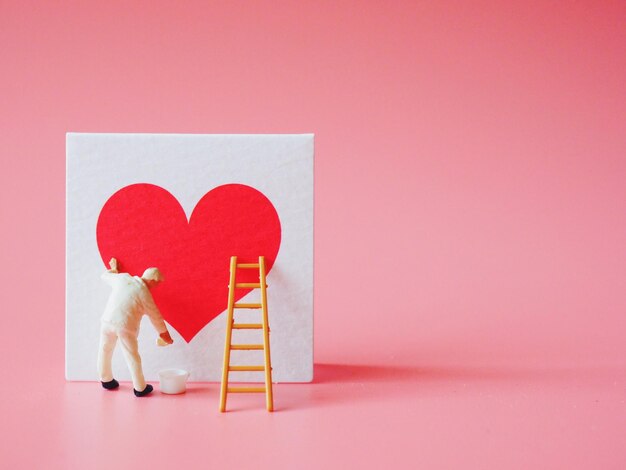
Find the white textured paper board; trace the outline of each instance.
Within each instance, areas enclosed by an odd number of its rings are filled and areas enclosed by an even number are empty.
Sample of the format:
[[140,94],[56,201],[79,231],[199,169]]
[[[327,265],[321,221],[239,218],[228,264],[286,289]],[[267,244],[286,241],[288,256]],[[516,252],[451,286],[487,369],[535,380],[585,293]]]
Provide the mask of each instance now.
[[[273,380],[277,382],[308,382],[313,378],[313,135],[195,135],[173,134],[90,134],[68,133],[67,141],[66,360],[66,379],[71,380],[98,380],[96,365],[99,341],[100,319],[111,289],[99,277],[106,268],[101,255],[96,232],[101,228],[105,204],[135,185],[148,185],[166,190],[177,200],[189,221],[198,202],[213,189],[223,187],[244,187],[260,193],[271,202],[280,222],[280,245],[267,279]],[[157,371],[167,368],[182,368],[191,371],[190,381],[220,381],[225,337],[226,301],[224,297],[222,312],[200,329],[189,343],[168,323],[175,344],[164,348],[155,346],[156,334],[146,316],[142,322],[139,343],[145,376],[150,381],[158,380]],[[238,351],[232,353],[232,364],[262,364],[262,351]],[[131,380],[119,344],[113,358],[114,375],[119,380]],[[235,330],[233,343],[262,343],[262,333],[257,330]],[[231,381],[263,381],[262,372],[231,372]],[[236,312],[236,321],[247,323],[260,322],[260,310]],[[201,251],[203,244],[191,244],[204,262],[228,265],[230,259],[217,259]],[[258,298],[258,291],[253,291],[240,302],[252,302]],[[170,312],[161,309],[166,321]],[[258,225],[249,229],[264,232]]]

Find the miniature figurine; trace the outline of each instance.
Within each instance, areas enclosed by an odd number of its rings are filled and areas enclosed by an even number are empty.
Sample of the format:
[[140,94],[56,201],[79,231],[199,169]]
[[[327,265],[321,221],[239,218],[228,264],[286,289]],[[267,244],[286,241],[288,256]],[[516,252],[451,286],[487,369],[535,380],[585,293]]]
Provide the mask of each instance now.
[[135,396],[142,397],[150,394],[153,390],[152,385],[146,383],[144,378],[137,340],[142,316],[146,314],[159,335],[156,343],[162,346],[172,344],[173,342],[162,316],[154,302],[150,290],[159,284],[163,279],[159,270],[155,267],[146,269],[141,277],[118,272],[117,260],[112,258],[109,264],[111,269],[102,274],[102,279],[113,288],[101,320],[101,337],[98,358],[98,370],[103,388],[110,390],[116,389],[120,385],[113,377],[111,363],[113,352],[119,337],[127,364],[131,373]]

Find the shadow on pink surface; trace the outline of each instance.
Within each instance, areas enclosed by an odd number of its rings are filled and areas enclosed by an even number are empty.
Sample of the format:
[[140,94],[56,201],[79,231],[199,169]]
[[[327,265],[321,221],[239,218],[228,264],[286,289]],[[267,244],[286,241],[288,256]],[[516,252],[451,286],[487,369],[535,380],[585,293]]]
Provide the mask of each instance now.
[[535,366],[473,365],[462,365],[398,366],[317,363],[315,367],[315,378],[312,384],[304,386],[279,385],[276,390],[277,411],[286,411],[315,408],[352,407],[358,403],[376,406],[404,406],[409,402],[458,396],[467,399],[494,394],[511,394],[560,393],[564,390],[587,390],[595,395],[614,389],[626,379],[626,367],[573,367],[542,365]]
[[375,383],[396,382],[413,383],[469,381],[522,381],[526,382],[545,381],[569,381],[581,379],[622,378],[626,376],[626,367],[609,367],[605,366],[589,367],[539,366],[535,367],[525,366],[508,366],[500,365],[486,366],[467,365],[398,366],[339,364],[320,363],[315,365],[315,378],[313,384],[348,383]]
[[[321,407],[350,406],[360,403],[381,403],[455,394],[465,395],[482,394],[497,390],[548,389],[581,385],[596,387],[604,386],[619,377],[626,378],[626,369],[543,366],[468,365],[452,364],[422,365],[376,365],[325,363],[317,363],[315,367],[315,378],[312,384],[291,384],[279,383],[274,385],[275,411],[295,411]],[[260,411],[264,410],[264,397],[259,395],[229,396],[228,412],[232,413],[255,410]],[[204,399],[209,398],[215,400],[219,399],[219,383],[193,383],[188,386],[186,395]],[[164,400],[184,399],[185,395],[165,395],[157,393]]]

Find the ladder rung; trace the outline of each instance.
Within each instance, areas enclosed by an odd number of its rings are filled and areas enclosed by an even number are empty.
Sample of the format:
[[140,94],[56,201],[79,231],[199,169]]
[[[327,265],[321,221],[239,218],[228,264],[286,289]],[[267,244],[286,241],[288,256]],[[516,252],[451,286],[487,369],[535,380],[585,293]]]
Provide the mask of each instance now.
[[231,371],[264,371],[266,367],[262,366],[230,366],[229,369]]
[[242,264],[237,264],[237,268],[244,269],[257,269],[259,268],[259,264],[257,263],[240,263]]
[[263,325],[254,323],[255,324],[237,323],[236,323],[232,325],[233,330],[234,329],[262,329]]
[[264,348],[263,344],[237,344],[235,345],[231,345],[230,348],[232,350],[263,350]]
[[258,283],[236,283],[235,286],[235,288],[260,288],[262,284]]
[[265,393],[266,391],[265,387],[228,387],[227,390],[228,393]]
[[262,308],[262,304],[260,303],[236,303],[232,306],[235,308],[254,309],[258,309]]

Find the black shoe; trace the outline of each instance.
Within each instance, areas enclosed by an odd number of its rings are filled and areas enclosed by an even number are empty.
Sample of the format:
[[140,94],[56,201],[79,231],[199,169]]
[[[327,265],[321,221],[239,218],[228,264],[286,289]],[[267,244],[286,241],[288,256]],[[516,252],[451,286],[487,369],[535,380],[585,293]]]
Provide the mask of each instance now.
[[147,384],[144,390],[140,392],[135,389],[133,389],[134,393],[136,397],[141,397],[145,396],[149,394],[153,391],[153,386],[149,384]]
[[110,380],[112,381],[105,382],[101,382],[103,388],[109,390],[113,390],[119,387],[119,382],[114,379]]

